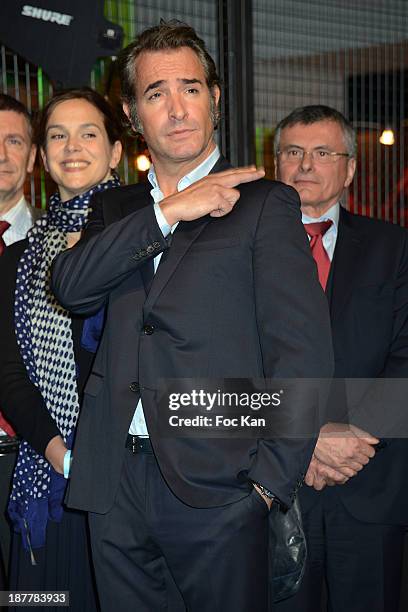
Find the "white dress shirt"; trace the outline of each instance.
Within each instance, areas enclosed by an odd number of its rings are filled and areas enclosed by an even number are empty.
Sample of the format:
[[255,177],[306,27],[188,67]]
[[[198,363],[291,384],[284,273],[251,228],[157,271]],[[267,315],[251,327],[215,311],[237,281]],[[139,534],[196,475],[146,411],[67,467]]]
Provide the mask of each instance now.
[[302,213],[302,224],[310,223],[314,223],[332,220],[332,224],[323,236],[322,241],[329,258],[332,262],[338,233],[338,228],[340,209],[340,204],[336,203],[319,218],[312,218]]
[[34,221],[31,209],[31,205],[27,202],[23,196],[18,203],[3,215],[0,215],[0,220],[9,222],[10,226],[4,233],[2,236],[6,245],[7,246],[25,238],[28,231],[32,226]]
[[[148,172],[148,179],[153,188],[150,192],[153,199],[156,219],[162,232],[165,237],[174,232],[178,224],[178,222],[172,226],[168,224],[160,208],[159,203],[164,197],[160,189],[155,172],[153,165]],[[218,160],[221,155],[217,146],[212,153],[198,166],[185,176],[178,182],[177,189],[179,193],[192,184],[208,175],[210,171]],[[129,434],[143,437],[149,437],[141,400],[139,400],[129,429]],[[154,258],[154,272],[156,273],[162,254],[162,252]]]

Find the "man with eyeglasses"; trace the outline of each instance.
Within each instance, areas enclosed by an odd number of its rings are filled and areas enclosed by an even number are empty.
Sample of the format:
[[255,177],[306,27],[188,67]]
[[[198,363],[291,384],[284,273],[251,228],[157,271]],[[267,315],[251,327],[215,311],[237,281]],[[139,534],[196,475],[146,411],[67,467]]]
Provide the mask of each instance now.
[[[329,301],[335,357],[335,378],[329,404],[329,422],[321,428],[319,439],[300,494],[300,499],[308,547],[308,562],[301,589],[295,596],[276,606],[279,612],[318,612],[321,608],[324,582],[327,588],[327,610],[335,612],[397,612],[399,608],[404,529],[408,521],[408,501],[406,475],[408,460],[407,442],[403,439],[379,439],[381,432],[356,428],[362,422],[347,414],[347,379],[406,378],[408,374],[408,254],[407,231],[394,225],[352,214],[340,205],[344,191],[352,182],[356,167],[356,141],[354,129],[341,113],[329,107],[318,105],[298,108],[278,124],[275,136],[276,177],[297,189],[301,200],[302,219],[317,266],[320,280]],[[390,405],[385,405],[380,407],[386,415]]]

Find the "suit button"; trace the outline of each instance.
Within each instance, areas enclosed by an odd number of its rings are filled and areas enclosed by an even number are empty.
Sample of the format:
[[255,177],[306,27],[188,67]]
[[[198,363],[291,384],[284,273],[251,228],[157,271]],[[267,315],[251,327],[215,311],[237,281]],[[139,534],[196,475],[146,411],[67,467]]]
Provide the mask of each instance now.
[[145,335],[152,335],[154,332],[154,326],[148,324],[144,326],[143,329]]
[[155,247],[153,248],[157,250],[161,248],[161,244],[158,242],[153,242],[153,245],[151,246]]
[[132,382],[131,384],[130,382],[129,388],[132,392],[136,393],[136,392],[140,391],[140,387],[138,382]]
[[152,245],[149,245],[146,249],[147,253],[149,254],[153,253],[155,249],[154,248]]

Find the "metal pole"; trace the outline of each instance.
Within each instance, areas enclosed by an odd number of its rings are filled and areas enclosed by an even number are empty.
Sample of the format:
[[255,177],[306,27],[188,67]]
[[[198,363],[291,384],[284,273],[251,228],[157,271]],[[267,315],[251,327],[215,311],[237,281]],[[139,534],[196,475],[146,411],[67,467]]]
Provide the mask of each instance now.
[[219,0],[219,50],[220,72],[222,83],[220,138],[221,147],[224,154],[234,166],[247,165],[255,162],[254,96],[253,73],[253,40],[252,17],[252,0]]

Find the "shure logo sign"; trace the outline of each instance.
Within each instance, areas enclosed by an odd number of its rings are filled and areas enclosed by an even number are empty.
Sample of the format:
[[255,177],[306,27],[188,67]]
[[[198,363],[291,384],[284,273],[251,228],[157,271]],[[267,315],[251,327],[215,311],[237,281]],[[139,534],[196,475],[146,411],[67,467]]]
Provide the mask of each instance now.
[[72,20],[73,20],[73,16],[52,11],[29,5],[24,5],[21,12],[22,16],[30,17],[33,18],[48,22],[52,22],[60,25],[69,26]]

